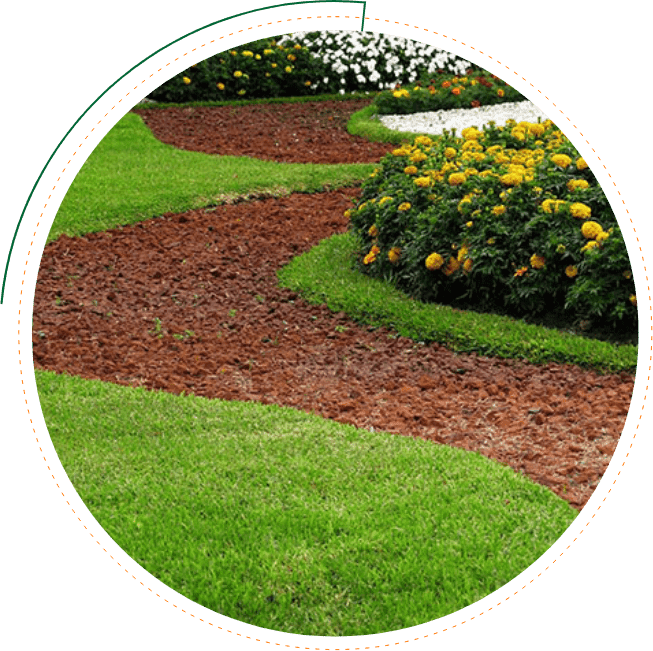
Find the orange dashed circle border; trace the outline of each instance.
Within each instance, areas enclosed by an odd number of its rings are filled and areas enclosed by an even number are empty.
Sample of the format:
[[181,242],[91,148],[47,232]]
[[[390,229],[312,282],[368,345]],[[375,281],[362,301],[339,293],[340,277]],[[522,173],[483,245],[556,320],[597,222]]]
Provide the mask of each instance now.
[[[574,539],[557,558],[533,579],[523,586],[520,590],[516,591],[511,595],[500,601],[493,607],[481,612],[477,615],[452,626],[423,636],[405,640],[404,643],[421,640],[456,628],[472,621],[506,602],[524,590],[545,572],[557,562],[558,558],[562,557],[564,554],[585,530],[589,526],[596,515],[601,508],[603,504],[600,504],[587,522],[585,526]],[[72,512],[77,518],[84,528],[95,541],[98,546],[113,560],[133,579],[138,582],[151,593],[162,599],[173,607],[178,608],[176,604],[172,603],[148,587],[128,570],[122,566],[120,562],[113,557],[101,544],[89,530],[76,513],[72,506],[61,489],[60,485],[56,481],[56,479],[49,465],[45,456],[42,457],[50,474],[61,494],[71,508]],[[275,646],[282,646],[287,648],[302,649],[315,649],[315,651],[356,651],[364,649],[377,649],[397,645],[402,642],[396,642],[391,644],[357,647],[316,647],[283,645],[279,643],[274,643]],[[412,26],[416,29],[431,33],[461,44],[487,57],[500,65],[504,65],[507,71],[512,71],[509,67],[480,50],[477,50],[472,46],[440,33],[416,26]],[[198,47],[194,48],[160,68],[155,72],[149,75],[149,78],[143,80],[140,84],[143,84],[150,78],[164,69],[172,63],[189,54],[189,52],[193,52],[206,46],[206,43]],[[228,629],[216,625],[215,628],[234,634],[239,637],[269,644],[274,644],[268,641],[234,632]],[[363,20],[384,23],[400,25],[411,27],[409,24],[377,18],[364,17]],[[274,21],[257,25],[258,28],[271,25],[277,23],[283,23],[302,20],[302,18],[288,19]],[[181,612],[188,614],[189,616],[207,624],[210,626],[215,626],[212,622],[206,621],[202,618],[197,617],[184,609],[180,608]],[[27,398],[24,399],[34,434],[37,434],[31,415]],[[578,129],[576,125],[572,124],[570,119],[564,115],[563,111],[558,109],[561,115],[563,115],[575,130],[584,138],[584,136]],[[545,97],[548,101],[552,101],[532,84],[522,76],[521,79],[527,83],[539,93]],[[246,29],[242,29],[228,34],[227,36],[232,36],[236,34],[254,29],[254,25]],[[633,443],[636,437],[640,422],[636,425],[634,434],[628,450],[632,449]],[[124,98],[122,98],[104,115],[104,119],[122,102]],[[631,217],[629,217],[636,239],[639,245],[639,239],[635,228]],[[94,126],[90,132],[79,145],[77,149],[81,148],[84,142],[95,129]],[[225,35],[207,42],[210,44],[225,38]],[[23,293],[22,287],[26,280],[22,278],[20,294],[22,297]],[[650,380],[651,364],[648,369],[647,384]],[[18,322],[18,337],[21,333],[20,326],[21,322],[19,317]],[[331,16],[324,16],[326,18],[341,18],[338,14]],[[66,170],[65,166],[56,182],[58,182]],[[651,331],[653,332],[653,313],[650,318],[651,322]],[[23,365],[20,358],[21,352],[19,347],[18,351],[19,357],[19,365]],[[616,189],[616,184],[608,172],[609,177],[612,181]],[[625,207],[625,202],[622,197],[622,202],[628,214],[630,213]],[[308,20],[313,18],[312,16],[307,16],[303,19]],[[360,16],[353,16],[351,18],[358,19],[363,18]],[[513,70],[513,75],[520,76],[517,72]],[[618,470],[617,477],[621,476],[621,470]],[[43,212],[46,209],[48,204],[43,205]],[[653,355],[649,355],[649,362],[653,359]],[[642,413],[640,413],[638,421],[642,420]],[[322,18],[323,16],[315,16],[316,20]],[[351,16],[342,16],[342,18],[349,19]],[[137,85],[131,90],[137,90],[139,86]],[[130,95],[131,91],[126,93],[125,98]],[[604,169],[607,173],[607,167],[602,163]],[[56,183],[52,188],[53,193],[56,188]],[[40,452],[43,453],[43,448],[39,445]],[[617,483],[617,478],[614,479],[613,485]],[[585,140],[588,146],[591,146],[588,140]],[[44,213],[42,212],[39,219],[43,218]],[[25,265],[29,264],[29,259],[25,261]],[[26,276],[26,270],[23,270],[23,276]],[[639,247],[640,255],[642,252],[641,245]],[[29,256],[32,250],[30,248],[27,255]],[[641,256],[642,262],[645,263],[643,255]],[[650,293],[650,286],[646,286],[649,293]],[[18,309],[18,314],[20,318],[21,310]],[[103,120],[99,120],[96,126],[100,124]],[[40,224],[40,220],[36,226],[37,230]],[[628,458],[630,451],[626,453],[626,458]],[[75,150],[72,155],[74,157],[77,153]],[[19,301],[19,305],[22,305],[22,298]],[[642,406],[642,412],[645,407],[645,402]],[[647,273],[646,267],[644,263],[644,271]],[[603,499],[602,503],[607,499],[607,495]],[[23,394],[26,395],[25,389],[23,387]],[[35,443],[39,444],[38,436]],[[625,466],[626,461],[624,461],[621,467]],[[556,104],[551,102],[553,106],[557,108]],[[653,354],[653,345],[651,345],[651,351]],[[609,494],[613,488],[609,488],[608,493]],[[72,156],[67,165],[73,160]],[[646,275],[646,281],[649,282],[648,276]],[[20,339],[18,339],[18,344],[20,348]],[[48,200],[53,196],[50,193]],[[32,240],[30,247],[35,243]],[[20,375],[24,374],[21,368]],[[21,380],[21,384],[24,385],[24,380]],[[601,158],[597,155],[598,160],[601,161]],[[651,298],[649,294],[649,303],[651,302]],[[592,147],[592,151],[596,154],[596,152]],[[648,391],[648,383],[645,390]],[[645,392],[644,402],[647,396]],[[35,238],[37,231],[34,231]],[[617,191],[621,198],[621,193]],[[651,340],[653,343],[653,334]]]

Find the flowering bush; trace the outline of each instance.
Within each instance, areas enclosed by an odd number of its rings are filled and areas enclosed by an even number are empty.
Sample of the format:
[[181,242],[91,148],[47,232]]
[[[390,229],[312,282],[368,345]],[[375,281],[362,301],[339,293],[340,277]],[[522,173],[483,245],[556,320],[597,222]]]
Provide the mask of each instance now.
[[307,48],[296,44],[281,45],[273,39],[263,39],[216,55],[190,67],[155,90],[149,97],[155,101],[181,103],[195,101],[211,101],[281,97],[286,96],[302,96],[316,94],[319,85],[315,81],[324,77],[326,68],[319,58],[312,55]]
[[475,67],[469,62],[459,58],[448,52],[404,38],[359,31],[296,32],[280,38],[279,43],[300,43],[325,63],[329,71],[321,83],[322,92],[339,93],[358,91],[376,92],[385,89],[393,88],[398,84],[406,84],[438,74],[462,74]]
[[407,88],[397,87],[390,91],[384,91],[375,97],[374,103],[380,115],[389,115],[408,114],[420,112],[468,108],[474,108],[508,102],[518,102],[526,99],[517,91],[494,75],[484,71],[462,76],[441,74],[436,78],[425,78],[412,84]]
[[346,214],[360,245],[359,266],[363,272],[392,282],[414,298],[533,318],[548,313],[564,314],[569,321],[588,320],[630,332],[637,325],[636,298],[625,242],[605,195],[583,159],[551,121],[533,123],[509,121],[503,127],[491,123],[481,131],[473,127],[464,129],[460,138],[448,133],[436,138],[421,136],[388,154],[363,185],[361,198]]
[[195,101],[211,101],[299,96],[356,92],[375,92],[404,83],[409,83],[422,76],[445,72],[453,74],[470,69],[471,64],[446,52],[402,38],[359,32],[303,32],[253,42],[209,58],[183,71],[150,94],[151,99],[162,102],[181,103]]

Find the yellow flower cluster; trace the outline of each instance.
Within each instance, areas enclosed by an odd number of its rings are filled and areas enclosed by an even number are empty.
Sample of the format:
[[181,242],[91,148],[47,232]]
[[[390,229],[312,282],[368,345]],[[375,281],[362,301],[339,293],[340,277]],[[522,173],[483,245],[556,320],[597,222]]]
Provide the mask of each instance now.
[[574,217],[582,219],[588,219],[591,215],[591,208],[583,203],[576,202],[570,205],[570,212]]
[[440,254],[436,253],[432,253],[432,254],[428,256],[425,262],[427,269],[432,270],[436,270],[441,268],[444,264],[444,258]]
[[581,232],[584,237],[591,240],[596,240],[598,235],[604,232],[600,224],[596,222],[592,221],[587,221],[583,223],[581,228]]
[[541,269],[545,267],[546,261],[544,257],[535,254],[531,256],[530,261],[531,266],[535,269]]
[[388,253],[388,257],[389,261],[393,264],[395,264],[399,261],[401,252],[401,249],[398,247],[392,247]]
[[400,204],[397,209],[399,211],[406,211],[410,209],[411,208],[411,204],[408,202],[404,202]]
[[578,273],[578,270],[576,266],[570,265],[568,266],[567,266],[565,270],[565,274],[570,278],[574,278]]
[[585,189],[589,187],[589,183],[583,179],[572,179],[567,183],[567,187],[570,192],[579,189]]
[[377,256],[380,252],[380,251],[379,247],[375,245],[365,257],[363,261],[364,264],[366,265],[370,264],[375,261]]

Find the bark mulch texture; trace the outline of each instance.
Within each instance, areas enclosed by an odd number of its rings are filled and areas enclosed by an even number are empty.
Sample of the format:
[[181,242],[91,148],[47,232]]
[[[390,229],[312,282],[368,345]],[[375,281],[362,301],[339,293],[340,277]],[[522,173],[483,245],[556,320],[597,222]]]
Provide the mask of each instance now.
[[157,109],[141,109],[136,111],[158,140],[181,149],[221,155],[244,156],[265,160],[290,163],[342,164],[349,163],[375,163],[398,145],[371,142],[347,132],[346,126],[351,115],[370,104],[371,99],[356,100],[213,107],[193,107]]
[[453,353],[439,345],[421,345],[383,329],[372,330],[322,306],[311,306],[290,291],[278,288],[275,270],[328,236],[346,230],[344,211],[360,190],[354,188],[319,194],[299,194],[165,215],[136,225],[76,238],[62,237],[45,247],[34,302],[33,353],[35,367],[122,384],[230,400],[256,401],[293,407],[347,424],[416,437],[479,452],[508,465],[550,489],[578,509],[584,506],[605,470],[624,426],[635,378],[627,374],[601,376],[570,365],[549,364],[541,366]]

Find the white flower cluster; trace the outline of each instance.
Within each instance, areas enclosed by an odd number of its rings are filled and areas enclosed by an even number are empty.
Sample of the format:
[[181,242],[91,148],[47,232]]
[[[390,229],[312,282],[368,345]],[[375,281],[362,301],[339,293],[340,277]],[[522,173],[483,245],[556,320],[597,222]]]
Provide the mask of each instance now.
[[431,75],[441,69],[453,74],[463,74],[472,64],[447,52],[409,39],[367,32],[351,31],[297,32],[280,37],[277,41],[280,45],[291,42],[307,46],[312,53],[320,58],[331,72],[323,80],[325,91],[336,90],[341,93],[356,91],[375,91],[393,88],[397,84],[411,83],[422,77]]

